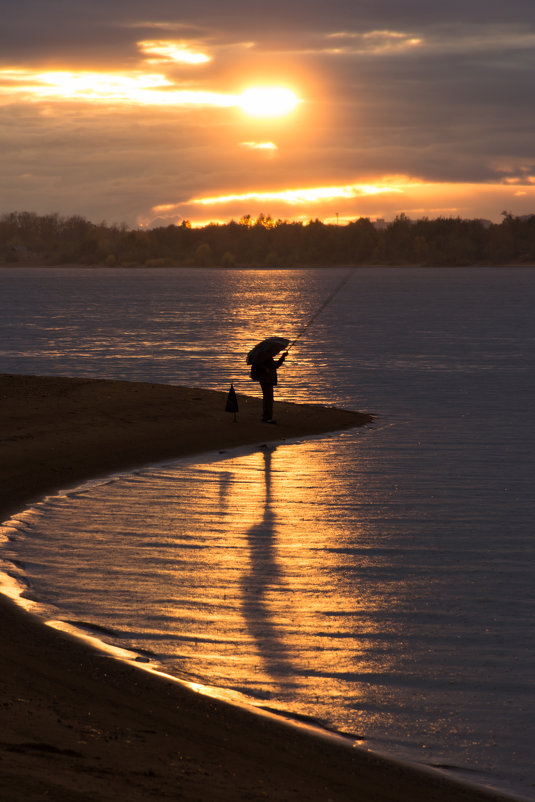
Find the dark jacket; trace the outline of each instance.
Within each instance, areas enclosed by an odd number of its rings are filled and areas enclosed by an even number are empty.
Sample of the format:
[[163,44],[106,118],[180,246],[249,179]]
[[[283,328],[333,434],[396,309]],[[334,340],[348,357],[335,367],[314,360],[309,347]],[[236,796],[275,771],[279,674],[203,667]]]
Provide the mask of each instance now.
[[277,368],[283,364],[285,358],[284,354],[280,359],[276,361],[270,357],[264,358],[260,361],[253,362],[251,368],[251,378],[256,381],[266,384],[277,385]]

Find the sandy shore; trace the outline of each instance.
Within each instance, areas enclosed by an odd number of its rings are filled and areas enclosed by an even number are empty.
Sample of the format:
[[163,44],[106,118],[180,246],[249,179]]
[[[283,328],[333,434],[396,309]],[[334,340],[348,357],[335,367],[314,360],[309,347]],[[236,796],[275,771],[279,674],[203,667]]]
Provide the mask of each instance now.
[[[347,748],[206,697],[115,660],[66,635],[49,628],[2,596],[0,600],[0,712],[0,799],[4,802],[43,800],[264,800],[354,800],[358,802],[472,802],[507,799],[505,795],[461,786],[440,773],[420,771],[353,748]],[[369,423],[369,416],[321,407],[277,403],[278,427],[261,424],[259,399],[239,396],[240,410],[237,423],[224,411],[225,393],[139,383],[0,375],[0,521],[47,493],[97,475],[157,461],[279,438],[295,438]]]

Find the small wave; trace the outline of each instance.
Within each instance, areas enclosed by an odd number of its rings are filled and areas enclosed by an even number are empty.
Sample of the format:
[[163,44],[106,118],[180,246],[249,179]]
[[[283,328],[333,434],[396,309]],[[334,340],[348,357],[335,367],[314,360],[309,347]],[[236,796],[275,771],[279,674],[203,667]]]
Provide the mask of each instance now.
[[91,632],[108,635],[108,636],[121,639],[124,635],[108,627],[97,624],[93,622],[82,621],[71,619],[66,619],[65,622],[72,626]]

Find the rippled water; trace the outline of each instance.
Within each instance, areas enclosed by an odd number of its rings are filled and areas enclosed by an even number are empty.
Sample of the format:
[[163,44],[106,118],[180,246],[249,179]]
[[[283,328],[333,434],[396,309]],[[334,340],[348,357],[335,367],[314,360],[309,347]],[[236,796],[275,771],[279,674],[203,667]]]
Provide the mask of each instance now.
[[[373,427],[297,443],[275,444],[238,454],[213,455],[213,460],[158,467],[56,497],[17,517],[5,530],[12,538],[3,550],[5,558],[25,563],[21,576],[50,615],[106,628],[115,642],[150,654],[172,674],[239,691],[268,706],[318,718],[329,726],[355,734],[362,745],[435,765],[453,766],[460,776],[533,795],[535,649],[533,635],[535,591],[533,529],[534,431],[531,414],[535,369],[534,272],[520,269],[441,270],[372,269],[358,270],[284,365],[279,397],[334,404],[378,413]],[[243,357],[252,343],[267,333],[294,334],[343,275],[343,271],[82,271],[78,279],[61,271],[33,271],[22,294],[20,274],[0,272],[12,297],[1,320],[4,349],[0,370],[148,379],[224,389],[231,378],[250,393]]]

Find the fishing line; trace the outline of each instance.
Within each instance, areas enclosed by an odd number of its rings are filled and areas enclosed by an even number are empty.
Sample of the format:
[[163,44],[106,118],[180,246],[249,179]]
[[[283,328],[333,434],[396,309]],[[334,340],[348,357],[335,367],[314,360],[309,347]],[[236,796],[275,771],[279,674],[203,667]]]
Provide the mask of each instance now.
[[349,280],[354,271],[355,268],[350,268],[347,273],[317,310],[312,316],[285,350],[287,353],[306,332],[311,325],[318,317],[321,313]]

